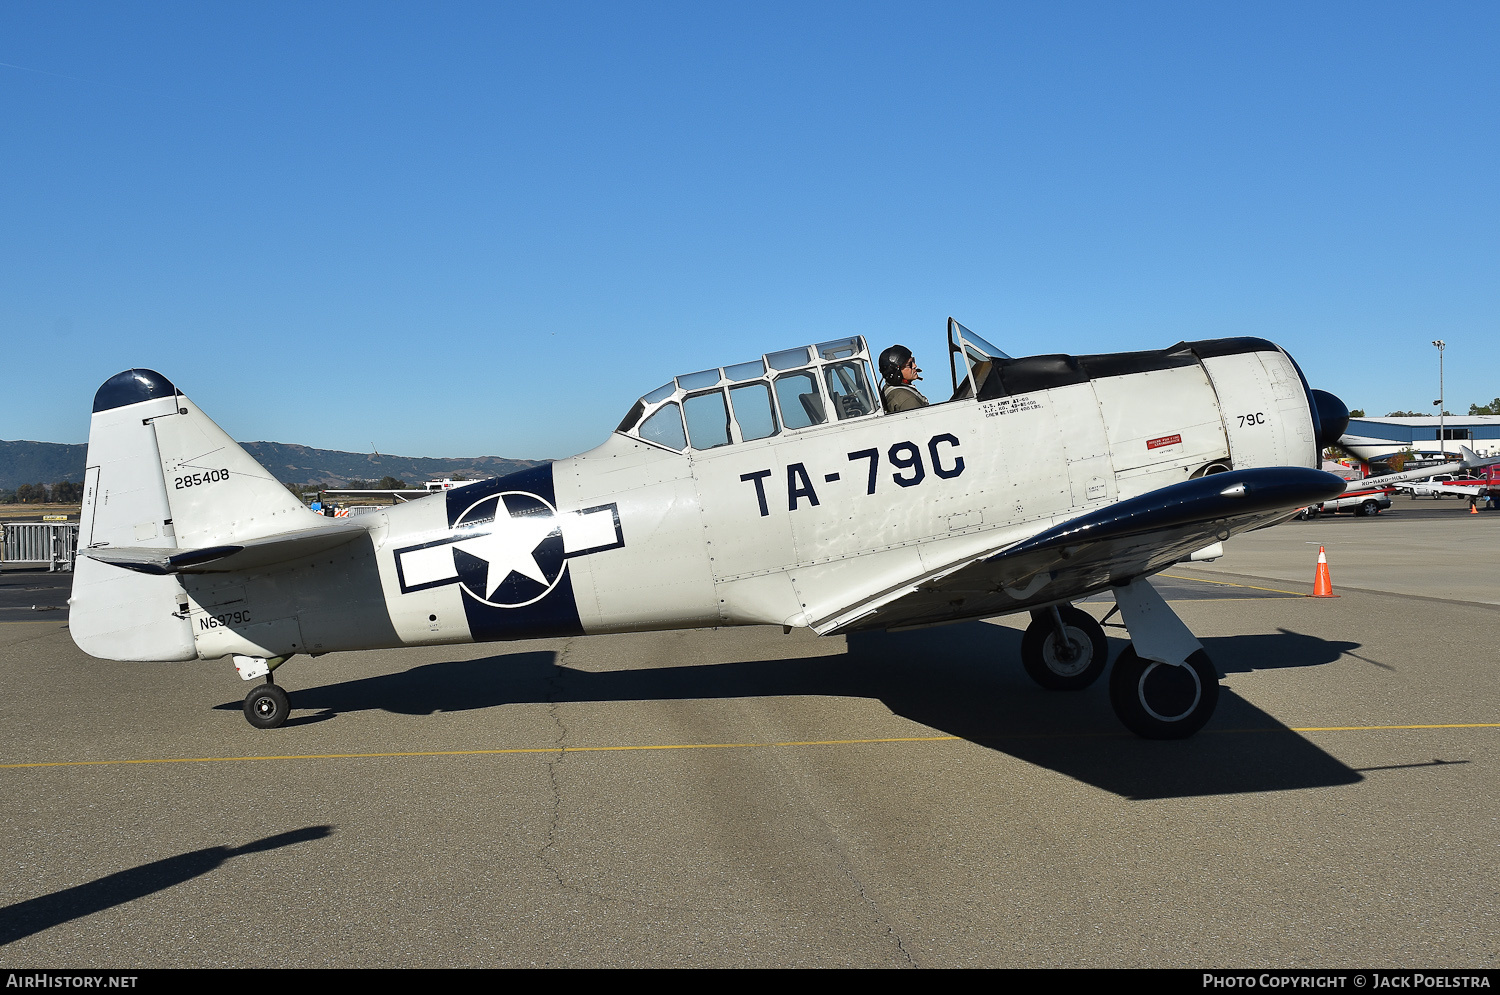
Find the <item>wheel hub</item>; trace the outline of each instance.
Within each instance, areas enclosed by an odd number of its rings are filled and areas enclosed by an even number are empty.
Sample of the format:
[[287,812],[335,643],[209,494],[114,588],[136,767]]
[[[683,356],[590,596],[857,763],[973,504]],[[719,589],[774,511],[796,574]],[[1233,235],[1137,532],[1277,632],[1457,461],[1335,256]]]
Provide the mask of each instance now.
[[1202,687],[1195,669],[1188,665],[1173,666],[1154,662],[1142,673],[1137,689],[1141,705],[1150,716],[1164,722],[1177,721],[1192,713],[1202,696]]
[[1087,636],[1068,626],[1065,640],[1059,640],[1056,634],[1051,635],[1044,644],[1044,659],[1049,670],[1061,676],[1068,677],[1074,676],[1084,671],[1090,662],[1090,655],[1086,648]]

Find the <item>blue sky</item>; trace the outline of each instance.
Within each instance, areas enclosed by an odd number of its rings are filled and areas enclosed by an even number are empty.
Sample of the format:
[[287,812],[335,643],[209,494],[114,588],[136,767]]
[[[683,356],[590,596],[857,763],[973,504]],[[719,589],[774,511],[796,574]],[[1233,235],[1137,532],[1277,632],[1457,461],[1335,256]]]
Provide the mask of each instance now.
[[1500,395],[1500,6],[1492,4],[643,4],[2,4],[0,13],[0,339],[6,356],[0,438],[84,442],[91,395],[108,375],[139,365],[164,372],[237,438],[409,455],[565,456],[601,442],[636,397],[677,374],[850,333],[911,346],[937,378],[950,313],[1013,354],[1155,349],[1185,338],[1259,334],[1288,347],[1313,382],[1372,412],[1429,407],[1438,390],[1435,338],[1446,339],[1449,409]]

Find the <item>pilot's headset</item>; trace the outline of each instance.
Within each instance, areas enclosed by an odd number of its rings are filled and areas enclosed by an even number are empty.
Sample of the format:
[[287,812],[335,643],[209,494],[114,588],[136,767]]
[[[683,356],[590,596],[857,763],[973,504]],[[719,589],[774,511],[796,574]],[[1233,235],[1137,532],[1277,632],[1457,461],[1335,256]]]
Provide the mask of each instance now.
[[897,344],[888,348],[881,353],[879,359],[879,369],[882,377],[889,385],[904,385],[905,381],[902,372],[905,365],[912,357],[912,352],[905,346]]

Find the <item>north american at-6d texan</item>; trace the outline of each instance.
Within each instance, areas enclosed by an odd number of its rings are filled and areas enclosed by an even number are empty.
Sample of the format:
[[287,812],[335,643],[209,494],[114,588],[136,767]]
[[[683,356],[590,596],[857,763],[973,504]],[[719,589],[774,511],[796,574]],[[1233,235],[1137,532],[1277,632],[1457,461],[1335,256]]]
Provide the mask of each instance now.
[[1029,611],[1020,662],[1043,688],[1082,690],[1106,670],[1108,646],[1101,624],[1071,602],[1109,590],[1132,640],[1114,662],[1108,692],[1121,723],[1145,738],[1185,738],[1201,727],[1216,708],[1219,672],[1147,578],[1179,561],[1217,557],[1225,541],[1343,492],[1346,482],[1317,468],[1321,449],[1341,436],[1349,412],[1334,395],[1310,389],[1291,357],[1258,337],[1183,342],[1161,351],[1012,358],[949,319],[951,399],[894,414],[883,410],[866,341],[859,336],[772,352],[746,362],[679,376],[640,398],[603,445],[580,455],[343,520],[312,513],[161,374],[136,368],[107,380],[94,399],[69,629],[85,653],[117,661],[233,660],[241,679],[266,679],[246,696],[244,714],[257,727],[280,726],[291,705],[271,673],[293,656],[376,648],[733,625],[806,627],[821,635],[915,627]]

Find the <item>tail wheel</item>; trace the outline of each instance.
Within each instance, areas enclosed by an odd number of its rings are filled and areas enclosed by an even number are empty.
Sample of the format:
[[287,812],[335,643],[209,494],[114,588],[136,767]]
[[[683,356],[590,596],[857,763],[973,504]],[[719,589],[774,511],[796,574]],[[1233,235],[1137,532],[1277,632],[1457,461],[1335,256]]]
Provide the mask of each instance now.
[[1061,606],[1057,610],[1061,619],[1064,639],[1059,638],[1058,627],[1050,608],[1033,612],[1033,620],[1023,636],[1021,651],[1023,666],[1030,677],[1044,689],[1060,691],[1077,691],[1088,687],[1101,675],[1107,663],[1108,645],[1102,626],[1089,614],[1072,606]]
[[1146,739],[1180,739],[1189,737],[1203,727],[1215,711],[1219,690],[1217,671],[1205,652],[1200,650],[1189,656],[1183,665],[1175,666],[1144,659],[1131,647],[1126,648],[1115,662],[1110,680],[1111,703],[1118,718],[1133,733]]
[[252,726],[263,729],[279,727],[286,721],[290,710],[289,699],[285,691],[276,685],[267,683],[254,688],[245,699],[243,708],[245,716]]

